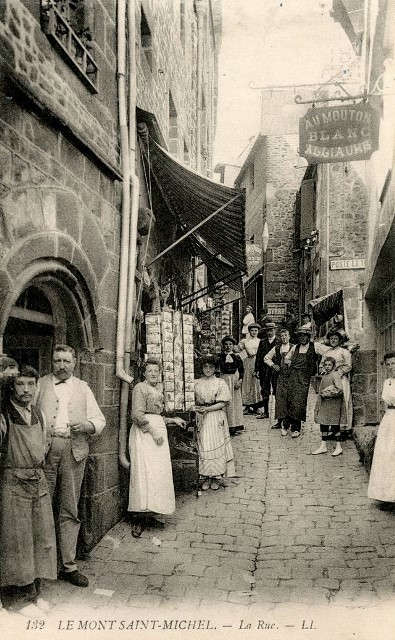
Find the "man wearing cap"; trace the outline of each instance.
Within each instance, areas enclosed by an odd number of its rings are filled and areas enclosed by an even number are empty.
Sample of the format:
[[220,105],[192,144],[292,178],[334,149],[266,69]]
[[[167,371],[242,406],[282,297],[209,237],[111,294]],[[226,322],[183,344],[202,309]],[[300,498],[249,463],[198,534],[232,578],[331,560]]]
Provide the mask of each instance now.
[[293,346],[290,342],[290,333],[288,329],[284,327],[279,330],[281,344],[276,344],[267,354],[264,359],[265,364],[277,373],[277,381],[275,395],[275,413],[276,423],[270,428],[275,429],[281,429],[282,435],[287,435],[287,428],[286,423],[288,390],[289,366],[284,363],[285,357]]
[[89,583],[88,579],[78,571],[76,563],[76,552],[80,521],[78,517],[78,506],[86,462],[89,452],[89,442],[91,437],[99,434],[105,426],[105,419],[90,388],[86,383],[73,375],[76,360],[74,348],[64,344],[54,346],[52,364],[53,373],[41,378],[37,404],[46,417],[51,442],[45,465],[45,473],[52,498],[58,488],[58,511],[57,518],[59,545],[58,545],[62,567],[59,577],[78,587],[87,587]]
[[290,425],[292,438],[296,438],[300,435],[301,429],[301,422],[306,420],[306,411],[308,394],[311,376],[315,375],[317,371],[317,362],[318,356],[324,355],[329,347],[318,342],[311,342],[312,329],[306,326],[301,326],[298,330],[298,336],[299,344],[293,346],[285,357],[284,361],[290,368],[288,382],[287,407],[287,423]]
[[276,324],[272,322],[267,322],[265,326],[266,333],[266,337],[262,338],[258,348],[255,364],[255,371],[258,378],[259,376],[261,390],[262,402],[259,403],[263,410],[264,411],[258,413],[257,419],[269,418],[269,402],[270,394],[275,395],[277,378],[277,371],[265,364],[264,359],[267,354],[279,343],[276,339]]

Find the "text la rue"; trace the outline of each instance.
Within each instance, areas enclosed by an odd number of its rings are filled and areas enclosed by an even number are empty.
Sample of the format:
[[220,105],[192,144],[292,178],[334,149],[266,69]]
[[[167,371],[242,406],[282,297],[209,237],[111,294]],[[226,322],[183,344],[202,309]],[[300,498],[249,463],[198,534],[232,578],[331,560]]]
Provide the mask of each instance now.
[[[248,630],[252,629],[269,630],[279,629],[278,625],[275,623],[262,620],[258,620],[255,622],[248,622],[240,619],[239,630]],[[313,620],[302,620],[299,628],[303,630],[311,630],[316,629],[315,625]],[[294,627],[297,625],[288,625]]]

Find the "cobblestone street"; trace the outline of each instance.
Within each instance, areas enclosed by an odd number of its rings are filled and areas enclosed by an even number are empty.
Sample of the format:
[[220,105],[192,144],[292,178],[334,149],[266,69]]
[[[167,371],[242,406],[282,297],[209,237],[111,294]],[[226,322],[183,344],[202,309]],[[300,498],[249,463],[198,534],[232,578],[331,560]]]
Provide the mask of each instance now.
[[239,477],[231,481],[225,490],[203,492],[197,499],[193,493],[179,495],[176,512],[163,531],[146,530],[138,541],[132,537],[129,523],[122,522],[112,529],[92,552],[90,560],[80,564],[90,579],[89,589],[77,589],[60,581],[50,588],[49,596],[54,604],[52,614],[59,620],[75,618],[78,608],[93,619],[104,619],[110,610],[112,619],[125,619],[126,608],[130,619],[151,619],[171,610],[173,618],[185,617],[185,612],[193,610],[193,618],[216,619],[221,612],[233,630],[253,616],[252,621],[267,619],[295,634],[285,637],[296,637],[300,625],[320,624],[319,638],[337,637],[331,625],[337,620],[349,620],[350,633],[338,637],[352,637],[357,623],[358,638],[378,637],[370,626],[380,613],[381,638],[385,637],[385,617],[393,605],[395,574],[394,514],[380,511],[366,496],[368,474],[360,464],[353,441],[344,442],[344,455],[334,458],[329,453],[318,456],[309,455],[319,442],[319,428],[310,420],[316,395],[311,391],[308,421],[300,438],[282,437],[279,430],[270,430],[268,420],[247,419],[245,432],[233,439]]

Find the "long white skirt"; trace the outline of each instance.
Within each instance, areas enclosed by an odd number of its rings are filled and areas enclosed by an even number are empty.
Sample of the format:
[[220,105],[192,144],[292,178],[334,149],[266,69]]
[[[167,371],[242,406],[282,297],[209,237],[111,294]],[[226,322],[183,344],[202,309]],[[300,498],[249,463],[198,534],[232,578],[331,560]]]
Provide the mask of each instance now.
[[395,410],[390,410],[386,411],[379,426],[375,446],[368,488],[368,497],[374,499],[387,502],[391,502],[395,501],[395,475],[394,471],[395,467]]
[[234,460],[233,449],[230,440],[229,430],[225,412],[223,409],[209,412],[203,415],[197,414],[198,424],[199,472],[201,476],[213,477],[218,476],[234,477],[236,474]]
[[166,426],[162,417],[155,414],[145,414],[152,426],[163,435],[164,440],[162,445],[158,446],[150,433],[144,432],[137,426],[133,424],[130,431],[129,441],[130,463],[131,463],[128,510],[135,512],[153,512],[166,515],[175,512],[175,497],[171,461]]

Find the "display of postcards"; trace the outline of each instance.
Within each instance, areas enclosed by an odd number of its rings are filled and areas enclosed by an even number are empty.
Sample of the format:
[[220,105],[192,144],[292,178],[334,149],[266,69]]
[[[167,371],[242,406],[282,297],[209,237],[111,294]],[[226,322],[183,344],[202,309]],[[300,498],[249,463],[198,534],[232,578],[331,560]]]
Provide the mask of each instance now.
[[163,347],[164,359],[173,361],[174,358],[173,353],[173,343],[163,343]]
[[183,390],[184,382],[183,370],[182,367],[176,368],[175,366],[174,372],[174,376],[176,387],[177,390],[181,391]]
[[161,327],[162,327],[162,331],[168,331],[173,332],[173,323],[171,322],[167,322],[163,321]]
[[174,392],[175,388],[174,381],[166,381],[165,379],[164,384],[164,391],[173,392]]
[[166,375],[169,373],[167,372],[172,372],[174,375],[174,364],[173,362],[168,360],[164,360],[163,365],[164,374]]
[[160,316],[157,314],[146,314],[145,317],[145,324],[148,325],[160,325]]
[[194,371],[194,365],[192,364],[186,364],[185,363],[184,368],[185,373],[193,373]]
[[174,391],[166,390],[165,389],[164,394],[165,402],[174,401]]
[[168,371],[164,370],[163,373],[163,377],[164,381],[174,382],[175,378],[174,371]]
[[160,327],[156,325],[149,325],[146,327],[146,331],[147,339],[150,337],[157,338],[157,337],[160,338]]
[[179,410],[183,409],[184,405],[184,394],[182,393],[178,393],[176,392],[174,396],[175,410]]
[[186,392],[185,395],[185,402],[193,402],[195,401],[195,397],[193,392]]
[[154,355],[159,356],[162,354],[161,347],[160,345],[147,345],[147,352]]
[[148,336],[147,337],[147,344],[150,345],[155,345],[160,346],[161,344],[160,334],[155,334]]
[[169,412],[175,410],[175,404],[173,400],[171,401],[165,402],[165,410]]
[[162,340],[165,342],[173,342],[174,335],[173,332],[167,330],[163,330],[162,333]]
[[189,382],[185,382],[185,393],[186,395],[189,391],[190,392],[194,393],[194,383]]
[[177,366],[182,367],[183,361],[182,354],[178,352],[176,353],[174,353],[174,366]]
[[170,311],[162,311],[162,321],[165,322],[172,322],[173,313]]
[[185,383],[190,382],[194,382],[194,377],[192,373],[185,373],[184,375]]

